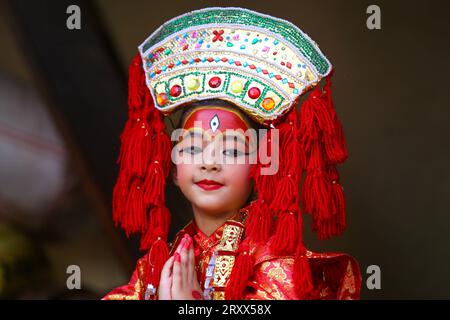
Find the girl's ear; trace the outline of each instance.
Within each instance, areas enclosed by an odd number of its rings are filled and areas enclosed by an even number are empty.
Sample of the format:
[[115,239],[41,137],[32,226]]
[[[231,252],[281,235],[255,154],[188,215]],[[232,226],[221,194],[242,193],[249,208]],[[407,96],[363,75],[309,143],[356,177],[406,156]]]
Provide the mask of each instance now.
[[174,164],[174,166],[172,166],[171,175],[172,175],[172,179],[175,185],[178,186],[179,186],[178,181],[177,168]]

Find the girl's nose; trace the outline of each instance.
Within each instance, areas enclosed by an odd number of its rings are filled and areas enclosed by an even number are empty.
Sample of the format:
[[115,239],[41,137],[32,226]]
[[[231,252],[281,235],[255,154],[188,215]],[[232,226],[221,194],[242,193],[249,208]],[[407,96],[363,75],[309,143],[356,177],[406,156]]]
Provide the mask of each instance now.
[[213,171],[218,171],[222,168],[218,160],[217,162],[217,156],[216,156],[218,151],[216,147],[215,143],[209,143],[203,151],[202,165],[202,169],[204,170]]

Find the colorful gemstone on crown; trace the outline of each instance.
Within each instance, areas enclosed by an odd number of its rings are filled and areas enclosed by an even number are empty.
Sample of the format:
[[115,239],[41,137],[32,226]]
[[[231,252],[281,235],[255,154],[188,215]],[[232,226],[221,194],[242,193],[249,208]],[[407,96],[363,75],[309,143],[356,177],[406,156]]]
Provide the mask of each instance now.
[[252,99],[257,99],[261,94],[261,93],[260,89],[256,87],[253,87],[248,90],[248,96]]
[[264,109],[267,110],[272,110],[275,106],[275,102],[272,98],[268,97],[263,100],[261,104]]
[[163,106],[167,103],[168,99],[168,98],[166,93],[159,93],[157,96],[157,103],[159,106]]
[[232,92],[237,94],[241,93],[244,87],[243,82],[239,80],[236,80],[231,83],[231,90]]
[[192,77],[188,79],[186,83],[187,88],[192,91],[197,90],[200,86],[200,82],[198,78]]
[[176,97],[180,96],[181,92],[182,94],[182,89],[180,85],[175,85],[170,88],[170,94],[172,97]]
[[215,76],[210,79],[208,83],[211,88],[217,88],[221,85],[222,79],[221,81],[220,77]]

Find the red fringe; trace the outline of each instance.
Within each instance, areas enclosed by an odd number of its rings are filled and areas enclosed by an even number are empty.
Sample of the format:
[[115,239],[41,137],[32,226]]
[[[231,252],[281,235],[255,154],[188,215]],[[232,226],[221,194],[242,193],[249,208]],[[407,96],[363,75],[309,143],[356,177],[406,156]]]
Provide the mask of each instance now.
[[151,158],[153,149],[151,140],[149,134],[150,131],[149,126],[144,116],[140,113],[134,113],[127,122],[123,131],[120,137],[121,143],[121,148],[118,162],[121,166],[121,170],[125,171],[127,175],[131,176],[136,175],[141,177],[145,174],[149,161]]
[[154,160],[149,165],[144,186],[144,195],[145,203],[152,205],[162,205],[165,201],[165,173],[161,164],[158,160]]
[[331,218],[330,225],[328,229],[328,234],[326,234],[327,239],[328,238],[333,235],[337,235],[342,234],[346,227],[345,201],[342,187],[339,183],[339,176],[337,171],[334,166],[329,168],[329,177],[331,185],[330,191],[331,211]]
[[302,104],[299,111],[300,117],[299,135],[302,149],[305,153],[308,153],[310,149],[312,143],[319,140],[319,129],[316,123],[315,109],[314,104],[318,99],[317,99],[320,95],[320,90],[318,86],[311,92],[309,97]]
[[312,277],[310,265],[308,260],[306,256],[303,254],[295,257],[294,264],[294,286],[299,300],[300,299],[305,299],[313,289]]
[[[128,235],[138,232],[142,232],[146,229],[147,223],[147,210],[143,199],[142,180],[138,178],[133,178],[126,192],[123,196],[122,201],[123,201],[121,209],[124,211],[116,211],[114,216],[116,223],[119,222]],[[114,190],[119,192],[119,180],[117,189]],[[115,209],[117,210],[117,206]]]
[[327,77],[327,81],[323,94],[318,85],[303,104],[300,111],[300,127],[299,132],[307,166],[307,171],[301,192],[301,199],[307,212],[313,215],[313,230],[317,231],[319,239],[326,239],[334,235],[340,234],[345,229],[345,206],[341,187],[332,184],[326,168],[343,161],[348,157],[341,125],[335,113],[331,97],[331,74]]
[[297,201],[298,185],[297,181],[292,177],[290,176],[286,176],[277,182],[275,190],[271,191],[275,193],[275,195],[270,206],[271,210],[275,213],[288,211],[294,205],[298,205]]
[[128,97],[129,113],[129,118],[120,137],[121,143],[120,153],[117,162],[120,166],[118,178],[113,191],[113,217],[116,225],[120,223],[128,235],[137,232],[143,232],[147,226],[146,217],[146,206],[143,200],[142,180],[146,173],[149,160],[152,155],[152,147],[149,135],[150,128],[146,120],[146,112],[143,108],[143,97],[146,91],[145,82],[145,76],[141,67],[141,58],[139,52],[134,58],[129,68],[129,93]]
[[171,221],[171,217],[170,213],[168,209],[165,205],[160,205],[151,207],[149,214],[148,221],[149,221],[147,231],[141,239],[141,250],[146,250],[150,248],[152,243],[160,238],[166,241]]
[[329,213],[329,184],[327,180],[326,173],[324,170],[324,165],[319,144],[317,142],[311,146],[311,151],[308,163],[306,176],[301,193],[306,212],[313,214],[314,220],[321,220],[326,218]]
[[336,114],[332,98],[331,83],[332,72],[327,78],[327,82],[324,88],[323,93],[321,98],[323,102],[327,107],[330,115],[333,122],[333,128],[332,132],[324,132],[323,140],[324,144],[325,151],[329,162],[335,164],[339,163],[343,163],[348,157],[348,153],[344,136],[342,126]]
[[306,249],[303,243],[303,219],[302,214],[300,211],[297,216],[298,234],[298,242],[296,250],[294,257],[294,276],[293,280],[298,299],[306,299],[309,295],[313,288],[311,270],[309,262],[306,256]]
[[142,68],[142,61],[141,57],[138,52],[133,59],[129,67],[128,90],[128,104],[130,108],[138,108],[142,106],[143,100],[143,96],[146,90],[145,85],[145,75]]
[[283,256],[288,255],[294,255],[296,250],[297,244],[299,240],[299,230],[296,217],[294,213],[287,212],[279,213],[275,233],[271,239],[270,244],[272,250],[275,255],[279,255]]
[[248,243],[247,245],[247,239],[240,244],[233,268],[227,285],[225,291],[225,298],[228,300],[237,300],[241,299],[247,286],[253,271],[253,259],[250,253]]
[[279,131],[280,153],[280,174],[285,175],[290,175],[295,177],[296,179],[298,175],[301,175],[302,168],[300,158],[301,156],[299,144],[297,138],[298,124],[297,111],[295,105],[289,112],[283,122],[279,124],[277,128]]
[[150,107],[153,108],[151,124],[155,131],[155,136],[151,138],[155,139],[154,160],[158,160],[162,167],[164,172],[164,176],[168,176],[172,162],[171,159],[172,142],[170,137],[166,131],[166,127],[162,118],[161,114],[158,110],[153,107],[153,101],[150,96]]
[[254,204],[251,205],[247,219],[245,225],[245,232],[247,237],[250,238],[257,243],[265,242],[269,237],[271,231],[272,225],[272,216],[270,211],[268,207],[264,201],[260,199],[257,199]]
[[[171,163],[171,139],[165,131],[165,126],[161,114],[154,106],[152,97],[145,83],[145,75],[141,66],[141,56],[137,54],[130,65],[129,70],[129,94],[128,98],[129,112],[129,118],[121,135],[121,150],[118,161],[120,165],[119,176],[113,192],[113,214],[116,224],[120,223],[127,233],[127,235],[138,232],[142,233],[141,244],[141,249],[149,249],[158,238],[166,239],[170,222],[170,214],[165,205],[164,189],[166,178],[169,174]],[[150,217],[148,214],[149,208],[151,208]]]
[[169,250],[166,241],[167,240],[159,239],[152,244],[149,254],[149,268],[147,271],[146,280],[147,278],[147,284],[151,284],[155,287],[158,287],[160,280],[161,272],[163,267],[165,263],[169,257]]

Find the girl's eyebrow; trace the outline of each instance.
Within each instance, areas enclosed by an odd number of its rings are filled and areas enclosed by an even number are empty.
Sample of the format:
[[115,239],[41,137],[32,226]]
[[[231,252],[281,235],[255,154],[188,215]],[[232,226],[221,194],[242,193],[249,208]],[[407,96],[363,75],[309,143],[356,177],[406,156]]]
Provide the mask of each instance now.
[[185,132],[181,137],[180,135],[179,142],[180,142],[187,138],[194,138],[196,137],[203,138],[203,136],[200,132],[196,131],[189,130],[186,134]]

